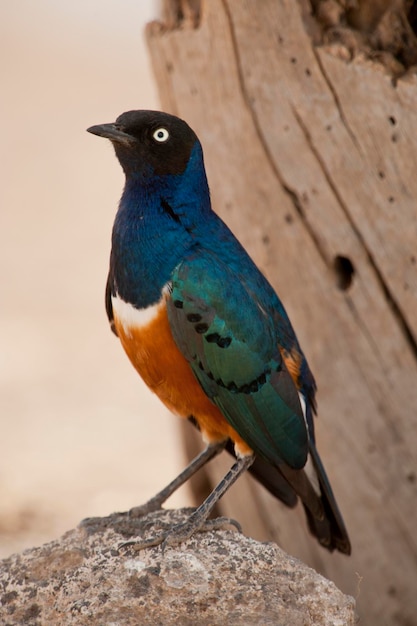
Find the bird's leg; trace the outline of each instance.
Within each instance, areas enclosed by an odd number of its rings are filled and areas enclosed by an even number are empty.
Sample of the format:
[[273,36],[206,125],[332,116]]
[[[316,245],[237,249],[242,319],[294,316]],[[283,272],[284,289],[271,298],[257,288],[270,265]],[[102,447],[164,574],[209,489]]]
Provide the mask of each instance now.
[[209,461],[221,452],[225,447],[227,441],[215,442],[217,443],[208,444],[206,448],[194,458],[184,470],[169,484],[144,504],[133,508],[129,511],[129,515],[133,517],[141,517],[153,511],[159,510],[164,502],[181,486]]
[[172,529],[166,532],[142,541],[138,541],[134,540],[122,543],[121,547],[132,545],[138,550],[162,544],[164,549],[167,545],[174,546],[191,537],[196,532],[201,532],[223,527],[227,524],[231,524],[236,526],[240,531],[240,525],[233,520],[223,517],[212,520],[207,520],[210,513],[217,502],[237,479],[242,474],[251,466],[254,461],[254,455],[239,457],[228,472],[204,501],[190,516],[187,520],[172,527]]

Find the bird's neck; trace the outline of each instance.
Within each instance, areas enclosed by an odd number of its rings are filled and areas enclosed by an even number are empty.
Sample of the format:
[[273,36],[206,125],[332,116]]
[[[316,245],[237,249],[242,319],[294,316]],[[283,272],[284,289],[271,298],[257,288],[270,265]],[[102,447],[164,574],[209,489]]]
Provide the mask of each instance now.
[[138,178],[128,176],[113,229],[110,271],[113,292],[118,294],[122,299],[138,308],[146,307],[160,300],[162,289],[170,279],[174,269],[189,250],[198,243],[199,231],[206,220],[210,221],[212,213],[210,207],[209,193],[205,176],[200,180],[200,187],[188,184],[184,173],[181,178],[169,177],[153,178],[145,182]]

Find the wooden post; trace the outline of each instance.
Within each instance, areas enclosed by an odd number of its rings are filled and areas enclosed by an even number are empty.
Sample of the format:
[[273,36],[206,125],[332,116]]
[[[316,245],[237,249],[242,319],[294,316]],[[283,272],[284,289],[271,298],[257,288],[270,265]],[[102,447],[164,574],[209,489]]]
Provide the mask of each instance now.
[[[392,68],[401,66],[387,54],[371,59],[369,42],[348,29],[332,28],[326,44],[324,25],[311,15],[308,1],[280,0],[207,0],[203,2],[167,2],[170,18],[168,24],[151,23],[147,35],[163,109],[186,119],[202,140],[214,208],[225,220],[273,284],[285,304],[318,383],[319,416],[316,422],[318,444],[354,545],[352,558],[328,554],[309,536],[300,506],[296,512],[287,510],[250,479],[240,481],[220,504],[223,512],[240,520],[247,534],[274,541],[330,578],[344,591],[358,598],[359,614],[366,624],[415,624],[417,612],[417,428],[417,81],[414,73],[393,77]],[[217,479],[231,460],[226,458],[208,468],[211,482]]]

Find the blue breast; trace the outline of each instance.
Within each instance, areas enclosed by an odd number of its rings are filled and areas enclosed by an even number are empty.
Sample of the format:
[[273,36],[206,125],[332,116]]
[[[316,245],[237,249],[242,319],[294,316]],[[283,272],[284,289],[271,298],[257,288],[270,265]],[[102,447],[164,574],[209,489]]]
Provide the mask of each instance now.
[[198,143],[183,175],[151,176],[146,181],[132,175],[127,180],[116,217],[112,235],[112,250],[110,262],[110,287],[113,295],[117,292],[121,298],[139,308],[143,308],[156,302],[160,299],[162,287],[169,281],[173,269],[198,239],[195,228],[199,215],[208,215],[210,210],[208,186],[204,171],[196,166],[201,158],[201,148]]

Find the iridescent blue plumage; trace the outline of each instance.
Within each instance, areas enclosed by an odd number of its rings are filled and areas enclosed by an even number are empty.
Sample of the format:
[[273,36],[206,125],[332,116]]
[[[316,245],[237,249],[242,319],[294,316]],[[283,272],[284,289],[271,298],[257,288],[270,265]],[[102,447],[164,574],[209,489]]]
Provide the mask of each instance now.
[[[313,418],[315,383],[283,305],[269,283],[222,220],[212,211],[201,146],[194,132],[179,118],[156,112],[138,111],[122,114],[114,124],[94,127],[90,131],[111,139],[126,176],[126,184],[113,229],[110,269],[106,295],[107,313],[113,322],[112,302],[117,297],[138,311],[148,310],[162,302],[166,309],[170,332],[177,348],[206,396],[233,430],[227,433],[237,432],[235,443],[243,442],[256,455],[251,471],[276,495],[290,505],[295,503],[297,494],[303,501],[311,530],[326,547],[349,553],[350,544],[327,478],[315,447]],[[203,430],[207,427],[207,416],[195,414],[194,418]],[[314,477],[309,477],[303,469],[308,457]]]

